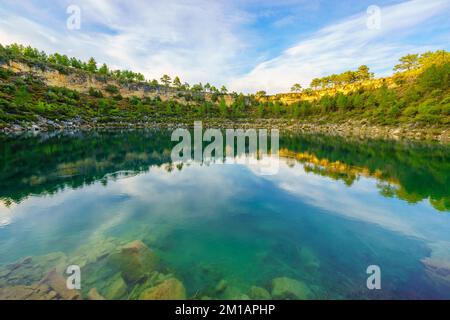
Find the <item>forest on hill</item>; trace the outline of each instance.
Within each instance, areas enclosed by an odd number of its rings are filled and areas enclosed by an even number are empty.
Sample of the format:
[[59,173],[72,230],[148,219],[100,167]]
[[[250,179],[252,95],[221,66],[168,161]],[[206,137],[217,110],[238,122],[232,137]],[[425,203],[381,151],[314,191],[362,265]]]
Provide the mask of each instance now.
[[[178,76],[173,78],[165,74],[158,80],[148,80],[140,73],[127,70],[112,70],[105,64],[98,66],[94,58],[84,61],[56,53],[49,55],[32,47],[13,44],[5,46],[0,45],[0,128],[13,124],[22,125],[44,118],[53,121],[80,119],[86,122],[125,122],[132,123],[146,121],[164,122],[178,119],[197,120],[212,118],[239,119],[280,119],[337,123],[350,119],[363,119],[370,123],[384,125],[393,125],[401,123],[414,123],[429,125],[450,126],[450,53],[444,50],[403,56],[394,68],[394,73],[390,78],[375,79],[368,66],[361,66],[356,70],[313,79],[309,88],[303,89],[300,84],[294,84],[290,93],[272,96],[268,96],[262,91],[255,94],[229,93],[225,86],[217,87],[208,83],[191,85],[181,81]],[[18,72],[10,67],[14,61],[30,66],[30,70],[55,70],[62,75],[76,73],[85,78],[94,77],[104,82],[103,88],[88,87],[82,92],[64,87],[50,85],[34,72]],[[121,94],[121,85],[139,84],[159,94],[126,97]],[[289,102],[282,101],[283,96],[290,96]],[[166,92],[173,92],[169,97]]]

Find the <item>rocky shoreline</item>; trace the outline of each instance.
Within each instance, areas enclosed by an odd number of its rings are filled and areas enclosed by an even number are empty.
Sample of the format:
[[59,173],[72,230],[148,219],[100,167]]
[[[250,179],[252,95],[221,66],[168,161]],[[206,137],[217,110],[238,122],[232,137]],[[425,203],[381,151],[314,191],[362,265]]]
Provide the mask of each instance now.
[[[402,139],[409,140],[413,140],[434,141],[446,144],[450,142],[450,126],[422,126],[418,124],[379,125],[371,124],[363,120],[350,120],[338,123],[324,123],[323,121],[311,122],[305,122],[296,120],[282,119],[238,119],[234,120],[218,118],[207,118],[201,120],[204,128],[217,128],[221,129],[230,128],[240,128],[244,129],[255,128],[265,128],[269,129],[276,128],[282,131],[309,133],[318,133],[348,137],[354,137],[398,140]],[[69,121],[50,120],[39,116],[35,122],[8,125],[0,129],[0,133],[10,134],[13,133],[32,132],[36,133],[41,132],[73,130],[120,129],[164,129],[187,128],[193,127],[194,120],[189,121],[176,119],[160,120],[145,119],[137,122],[128,122],[119,120],[112,122],[99,122],[94,119],[88,122],[80,118],[76,118]]]

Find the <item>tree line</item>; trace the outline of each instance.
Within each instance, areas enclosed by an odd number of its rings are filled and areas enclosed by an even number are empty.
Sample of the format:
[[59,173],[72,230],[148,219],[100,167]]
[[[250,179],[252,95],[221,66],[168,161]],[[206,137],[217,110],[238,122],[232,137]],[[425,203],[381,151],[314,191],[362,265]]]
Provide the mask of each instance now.
[[[226,94],[229,90],[223,85],[219,88],[209,83],[204,84],[200,83],[192,85],[186,82],[182,83],[179,76],[175,76],[173,80],[169,75],[165,74],[159,79],[147,80],[143,74],[138,72],[134,72],[130,70],[113,70],[104,63],[99,65],[95,59],[91,56],[87,61],[83,61],[74,57],[68,57],[67,55],[58,53],[48,54],[30,46],[24,46],[20,44],[15,43],[5,46],[0,45],[0,59],[7,60],[20,58],[29,59],[35,62],[47,64],[51,64],[57,67],[72,68],[85,71],[94,74],[111,77],[122,82],[145,82],[154,87],[161,86],[167,88],[171,87],[181,91],[203,92],[207,92],[219,94]],[[60,68],[56,68],[60,71],[65,71]]]

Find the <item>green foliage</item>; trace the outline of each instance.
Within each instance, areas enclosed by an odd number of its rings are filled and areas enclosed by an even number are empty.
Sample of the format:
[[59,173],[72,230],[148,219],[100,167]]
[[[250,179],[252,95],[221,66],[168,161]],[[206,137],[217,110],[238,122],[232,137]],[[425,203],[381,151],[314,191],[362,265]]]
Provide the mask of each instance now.
[[394,71],[408,71],[419,68],[419,55],[417,54],[409,54],[400,58],[400,63],[398,64],[394,67]]
[[350,84],[372,79],[374,75],[369,71],[369,67],[365,65],[361,65],[357,71],[346,71],[340,74],[335,74],[321,78],[316,78],[311,81],[310,87],[314,89],[322,89]]
[[442,88],[444,89],[449,87],[450,81],[450,63],[446,63],[443,65],[437,66],[439,65],[434,64],[426,68],[424,72],[420,75],[418,79],[418,83],[423,90],[430,90],[438,88]]
[[117,86],[110,84],[108,84],[105,89],[105,91],[106,91],[111,94],[118,94],[119,92],[119,90]]
[[226,104],[225,99],[223,97],[220,99],[219,106],[219,110],[221,115],[225,117],[228,115],[228,108]]
[[89,94],[91,97],[102,98],[103,96],[102,92],[99,90],[93,89],[95,88],[90,87],[89,90]]
[[[334,122],[351,118],[366,119],[371,122],[386,124],[394,124],[400,122],[416,122],[446,124],[450,124],[450,59],[447,51],[436,51],[402,59],[398,71],[392,79],[396,85],[392,85],[392,81],[383,81],[384,85],[377,87],[380,82],[344,87],[348,84],[356,84],[374,77],[367,66],[361,66],[355,71],[349,71],[311,80],[311,88],[304,90],[300,100],[285,104],[276,96],[268,96],[266,92],[260,90],[254,95],[247,95],[232,93],[226,96],[228,90],[223,86],[219,90],[211,83],[190,85],[186,83],[182,84],[179,77],[175,77],[173,82],[167,74],[161,78],[161,84],[156,80],[149,81],[144,84],[146,89],[151,88],[155,94],[143,98],[135,97],[123,99],[117,86],[108,81],[103,90],[109,94],[104,97],[101,90],[90,88],[86,94],[64,88],[48,87],[38,78],[30,74],[20,75],[0,67],[0,120],[10,122],[34,119],[34,115],[42,115],[51,119],[69,119],[78,115],[88,120],[94,117],[103,122],[118,121],[130,122],[139,121],[144,117],[178,119],[195,119],[207,117],[254,118],[295,118],[305,120],[311,119]],[[56,53],[49,55],[32,48],[13,44],[5,47],[0,45],[0,61],[18,60],[40,67],[50,66],[65,74],[77,69],[94,74],[103,80],[115,79],[126,88],[130,82],[146,81],[142,74],[126,70],[110,70],[105,63],[98,69],[96,61],[92,58],[85,62]],[[178,89],[171,94],[175,99],[163,102],[155,93],[166,94],[172,86]],[[314,92],[315,88],[335,88],[324,92]],[[300,85],[294,85],[292,91],[298,92],[302,89]],[[230,98],[229,106],[225,101]]]
[[92,57],[88,60],[87,67],[87,71],[94,73],[97,71],[97,64],[94,58]]
[[301,92],[302,90],[302,86],[298,83],[294,84],[291,88],[291,92]]

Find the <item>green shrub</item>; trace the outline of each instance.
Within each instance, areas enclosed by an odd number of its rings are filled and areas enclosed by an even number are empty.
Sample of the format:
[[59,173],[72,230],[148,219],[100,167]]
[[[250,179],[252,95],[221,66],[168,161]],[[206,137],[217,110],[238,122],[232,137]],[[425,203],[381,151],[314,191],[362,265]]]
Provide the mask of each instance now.
[[416,115],[418,111],[417,109],[418,108],[414,106],[410,106],[406,108],[405,108],[402,113],[404,115],[410,117]]
[[118,94],[119,92],[119,90],[117,86],[110,84],[108,84],[105,89],[105,91],[106,91],[111,94]]
[[440,112],[440,107],[436,107],[437,103],[435,99],[430,98],[421,103],[418,107],[418,113],[421,114],[436,114]]
[[440,106],[442,115],[446,115],[449,116],[450,114],[450,102],[448,103]]
[[436,115],[428,114],[418,114],[415,118],[417,121],[429,123],[439,123],[440,117]]
[[99,90],[93,89],[95,88],[90,87],[89,90],[89,95],[93,97],[99,98],[103,98],[103,95],[101,91]]

